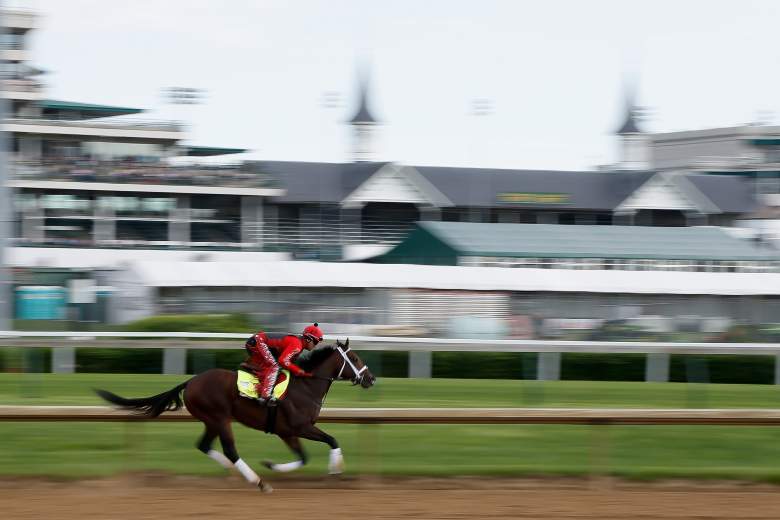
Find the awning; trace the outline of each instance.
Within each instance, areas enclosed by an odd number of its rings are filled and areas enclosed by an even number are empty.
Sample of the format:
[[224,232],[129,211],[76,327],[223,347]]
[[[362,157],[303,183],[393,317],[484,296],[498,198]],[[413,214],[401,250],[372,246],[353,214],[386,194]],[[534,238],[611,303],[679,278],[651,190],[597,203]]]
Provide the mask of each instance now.
[[200,146],[188,146],[186,149],[186,155],[193,157],[201,157],[233,154],[244,153],[250,150],[247,149],[239,148],[214,147]]
[[39,106],[45,110],[54,111],[68,111],[79,112],[82,116],[101,117],[107,117],[123,115],[137,114],[143,112],[143,109],[115,106],[103,105],[86,103],[46,99],[39,102]]

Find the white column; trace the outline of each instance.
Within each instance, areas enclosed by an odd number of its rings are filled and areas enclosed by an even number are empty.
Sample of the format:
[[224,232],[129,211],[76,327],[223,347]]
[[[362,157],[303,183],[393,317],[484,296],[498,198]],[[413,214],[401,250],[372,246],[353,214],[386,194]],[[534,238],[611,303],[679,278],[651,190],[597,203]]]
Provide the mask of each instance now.
[[52,358],[51,369],[53,373],[75,373],[75,347],[67,347],[57,346],[52,349]]
[[409,357],[408,361],[409,365],[408,370],[408,374],[410,378],[430,378],[432,374],[432,353],[428,351],[421,351],[417,352],[409,352]]
[[556,381],[560,379],[560,375],[561,353],[557,352],[546,352],[538,354],[537,377],[538,380]]
[[780,354],[775,355],[775,374],[774,381],[775,385],[780,385]]
[[116,229],[115,212],[113,208],[109,207],[101,207],[96,203],[95,208],[93,228],[93,239],[95,243],[98,243],[108,241],[114,241],[116,238]]
[[263,200],[261,197],[249,196],[243,196],[241,199],[241,241],[244,246],[261,247],[263,243]]
[[37,242],[42,242],[45,238],[45,229],[44,231],[45,217],[44,210],[40,205],[39,197],[36,196],[36,203],[34,207],[26,207],[22,210],[21,219],[21,237],[30,240]]
[[184,348],[166,348],[163,352],[164,355],[163,360],[163,374],[186,374],[186,364],[187,350]]
[[663,353],[654,353],[646,355],[646,365],[645,378],[646,382],[669,382],[669,367],[670,355]]
[[191,242],[190,227],[190,196],[179,196],[177,199],[177,205],[175,209],[171,210],[169,214],[171,219],[169,223],[169,241],[187,243]]

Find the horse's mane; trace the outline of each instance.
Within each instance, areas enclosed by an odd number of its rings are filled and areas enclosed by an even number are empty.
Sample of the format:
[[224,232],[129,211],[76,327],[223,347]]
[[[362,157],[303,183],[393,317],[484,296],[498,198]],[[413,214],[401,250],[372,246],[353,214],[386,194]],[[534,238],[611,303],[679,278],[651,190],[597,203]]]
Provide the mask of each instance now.
[[305,351],[300,355],[296,361],[296,364],[306,371],[311,371],[325,361],[335,350],[336,345],[324,345],[309,351]]

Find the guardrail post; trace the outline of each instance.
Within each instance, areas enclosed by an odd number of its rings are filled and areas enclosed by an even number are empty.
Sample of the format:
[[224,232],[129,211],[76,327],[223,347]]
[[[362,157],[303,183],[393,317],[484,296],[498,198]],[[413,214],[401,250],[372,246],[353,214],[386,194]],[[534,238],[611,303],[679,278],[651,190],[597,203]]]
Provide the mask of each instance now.
[[670,355],[666,353],[648,353],[646,359],[645,382],[669,382],[669,369]]
[[413,378],[431,378],[432,374],[432,353],[428,351],[413,351],[409,353],[408,364],[409,362],[408,371],[408,377]]
[[66,347],[58,346],[52,348],[51,369],[52,373],[66,373],[70,374],[75,372],[75,347]]
[[187,350],[184,348],[165,348],[163,354],[163,374],[176,374],[178,375],[186,373],[186,368]]
[[538,354],[537,377],[538,380],[556,381],[560,379],[561,352],[544,352]]
[[776,385],[780,385],[780,353],[775,355],[775,369],[774,384]]

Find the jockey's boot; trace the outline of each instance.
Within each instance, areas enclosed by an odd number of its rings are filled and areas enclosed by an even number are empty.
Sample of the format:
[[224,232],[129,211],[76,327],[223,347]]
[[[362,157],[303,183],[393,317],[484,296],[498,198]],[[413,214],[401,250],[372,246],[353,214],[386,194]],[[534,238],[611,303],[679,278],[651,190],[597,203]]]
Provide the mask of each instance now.
[[276,407],[278,404],[278,399],[272,396],[267,401],[267,407],[271,408],[272,407]]

